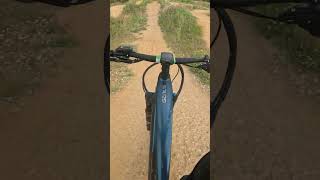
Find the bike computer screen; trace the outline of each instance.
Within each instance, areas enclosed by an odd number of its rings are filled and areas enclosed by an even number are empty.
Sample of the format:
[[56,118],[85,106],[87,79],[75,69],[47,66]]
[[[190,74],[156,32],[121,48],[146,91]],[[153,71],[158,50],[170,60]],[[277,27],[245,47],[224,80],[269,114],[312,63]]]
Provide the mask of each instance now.
[[160,58],[161,62],[166,63],[168,63],[173,64],[174,62],[174,55],[172,53],[168,52],[162,52],[161,55],[161,60]]

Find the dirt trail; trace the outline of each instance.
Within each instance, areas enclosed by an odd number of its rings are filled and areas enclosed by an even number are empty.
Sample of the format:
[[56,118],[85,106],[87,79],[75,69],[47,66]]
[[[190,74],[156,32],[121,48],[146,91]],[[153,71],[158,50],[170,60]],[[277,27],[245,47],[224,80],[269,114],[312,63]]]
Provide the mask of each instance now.
[[209,14],[210,10],[194,10],[190,12],[193,13],[191,14],[197,18],[198,25],[201,27],[203,36],[203,40],[204,40],[206,44],[206,48],[209,49],[210,49],[210,16],[208,16],[208,12]]
[[[111,179],[115,180],[134,179],[147,179],[149,140],[149,133],[146,129],[145,114],[145,106],[144,93],[142,89],[141,82],[142,73],[150,63],[144,62],[128,66],[135,74],[125,88],[111,97],[111,155]],[[173,125],[172,159],[171,164],[171,179],[177,179],[191,171],[195,164],[209,149],[209,94],[208,90],[201,88],[193,75],[189,72],[187,68],[184,68],[186,72],[185,77],[185,85],[174,110]],[[159,25],[157,23],[160,6],[157,2],[153,2],[147,5],[148,26],[147,30],[143,31],[139,40],[135,42],[139,52],[150,54],[157,54],[168,49],[162,35]],[[159,68],[154,68],[147,77],[148,87],[154,89],[156,83],[156,79],[159,72]],[[177,86],[180,79],[176,79],[173,86]],[[172,73],[176,73],[176,68],[173,68]]]
[[[238,37],[238,63],[230,93],[220,111],[215,126],[213,140],[216,148],[216,152],[214,164],[215,179],[222,179],[229,180],[233,179],[244,180],[259,179],[263,180],[278,179],[284,180],[301,179],[315,180],[320,178],[320,146],[319,142],[320,134],[320,104],[317,100],[298,93],[293,82],[290,81],[287,71],[286,65],[279,65],[274,58],[273,54],[276,52],[271,43],[263,38],[261,34],[257,32],[250,21],[254,20],[232,12],[231,16],[234,21]],[[215,47],[215,56],[216,60],[215,69],[216,74],[214,84],[212,91],[216,91],[224,75],[224,71],[226,67],[228,51],[226,37],[223,29]],[[213,24],[217,27],[216,21],[212,21]]]
[[114,5],[116,6],[111,6],[110,9],[110,15],[115,18],[120,16],[122,12],[125,5]]
[[[16,112],[6,112],[0,109],[0,140],[1,144],[0,163],[0,179],[48,180],[67,179],[107,179],[105,170],[106,164],[106,134],[107,130],[106,121],[106,99],[103,75],[103,56],[105,21],[104,1],[100,0],[85,4],[59,10],[57,16],[62,25],[76,37],[79,46],[66,52],[56,77],[44,83],[34,96],[25,98],[23,108]],[[47,4],[42,6],[47,9]]]

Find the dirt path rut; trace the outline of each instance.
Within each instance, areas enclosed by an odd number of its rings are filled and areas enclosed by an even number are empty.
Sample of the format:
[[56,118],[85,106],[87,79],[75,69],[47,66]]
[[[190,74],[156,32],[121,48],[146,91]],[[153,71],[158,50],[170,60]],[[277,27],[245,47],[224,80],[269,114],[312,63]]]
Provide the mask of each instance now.
[[210,13],[210,10],[194,10],[190,12],[193,13],[191,14],[197,18],[197,22],[200,27],[201,27],[202,31],[203,40],[204,40],[206,44],[206,48],[209,49],[210,49],[210,16],[207,14]]
[[[144,93],[142,89],[141,82],[142,73],[150,63],[144,62],[128,66],[135,74],[125,88],[111,97],[111,150],[110,154],[111,158],[111,179],[115,180],[134,179],[147,179],[149,140],[149,133],[146,129],[145,114],[145,106]],[[172,158],[171,163],[171,179],[179,179],[181,176],[190,172],[196,163],[209,149],[209,91],[201,87],[193,75],[189,72],[187,68],[184,68],[186,72],[185,77],[185,85],[174,109],[173,124]],[[159,2],[153,2],[147,5],[148,26],[147,30],[143,31],[141,37],[135,43],[139,52],[150,54],[158,54],[162,51],[168,50],[157,21],[160,8]],[[159,67],[151,71],[147,78],[148,87],[154,89],[159,71]],[[176,79],[173,86],[177,86],[180,79]],[[176,68],[172,67],[172,73],[176,73]]]

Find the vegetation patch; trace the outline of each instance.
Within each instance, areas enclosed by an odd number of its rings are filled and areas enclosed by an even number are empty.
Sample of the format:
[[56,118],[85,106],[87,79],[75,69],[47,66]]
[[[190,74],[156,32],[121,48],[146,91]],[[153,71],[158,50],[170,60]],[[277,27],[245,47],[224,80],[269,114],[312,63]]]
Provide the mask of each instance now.
[[[164,38],[168,45],[170,49],[174,52],[177,57],[202,57],[206,54],[209,54],[209,50],[205,48],[205,43],[202,39],[202,33],[201,29],[198,25],[195,17],[187,10],[181,7],[175,7],[171,6],[162,11],[159,18],[159,23],[162,30],[164,34]],[[203,84],[209,85],[210,78],[210,74],[209,74],[202,70],[191,68],[192,70]]]
[[141,4],[137,5],[134,1],[130,1],[125,4],[122,14],[118,17],[117,18],[111,17],[110,18],[110,24],[111,48],[115,48],[121,44],[124,43],[131,42],[135,39],[133,33],[135,33],[145,29],[147,22],[147,18],[145,13],[146,7],[148,1],[144,0]]
[[[119,45],[128,44],[136,39],[133,34],[145,29],[147,24],[147,19],[145,11],[146,11],[146,6],[149,1],[145,0],[141,2],[143,3],[138,4],[134,1],[128,1],[125,5],[122,13],[119,17],[115,18],[111,17],[110,22],[110,35],[111,39],[110,43],[111,49],[116,49]],[[111,62],[111,68],[110,75],[111,83],[110,81],[111,88],[111,92],[116,92],[120,90],[128,81],[133,74],[127,66],[127,64]]]
[[[258,28],[266,38],[271,40],[276,47],[280,49],[285,62],[293,63],[297,64],[308,70],[320,72],[320,41],[312,36],[307,32],[295,25],[290,25],[273,21],[261,19],[257,19],[255,22]],[[288,8],[288,5],[284,6],[274,5],[268,6],[260,6],[255,9],[260,12],[268,15],[273,16],[282,12]]]

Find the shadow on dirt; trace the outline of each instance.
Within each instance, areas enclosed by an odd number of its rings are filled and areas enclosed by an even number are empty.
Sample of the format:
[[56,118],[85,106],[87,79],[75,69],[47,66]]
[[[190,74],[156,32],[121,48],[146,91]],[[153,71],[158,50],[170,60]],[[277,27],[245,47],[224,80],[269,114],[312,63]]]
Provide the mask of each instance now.
[[95,1],[93,0],[15,0],[17,1],[25,3],[28,3],[39,2],[48,4],[61,7],[68,7],[73,5],[77,5],[92,2],[90,1]]

